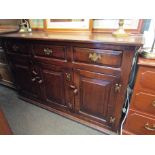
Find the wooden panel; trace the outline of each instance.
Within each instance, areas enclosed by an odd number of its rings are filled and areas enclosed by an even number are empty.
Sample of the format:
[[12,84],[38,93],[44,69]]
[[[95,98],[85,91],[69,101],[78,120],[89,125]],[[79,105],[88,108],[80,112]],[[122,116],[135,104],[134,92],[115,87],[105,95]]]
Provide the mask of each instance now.
[[0,48],[0,63],[6,64],[7,63],[6,59],[5,54],[1,47]]
[[[74,61],[81,62],[90,63],[92,64],[103,65],[116,67],[120,67],[121,63],[122,56],[122,52],[120,51],[105,50],[99,49],[94,49],[82,48],[74,47],[73,50],[73,57]],[[91,56],[92,54],[92,58],[94,56],[98,57],[98,59],[96,58],[98,60],[94,61],[92,60]]]
[[37,81],[34,81],[32,80],[34,77],[32,72],[33,68],[31,66],[31,60],[26,56],[21,56],[9,54],[8,57],[11,63],[10,64],[15,81],[16,85],[20,95],[22,95],[26,97],[31,98],[37,99],[40,98],[40,87]]
[[135,87],[135,90],[138,90],[155,94],[155,79],[154,81],[155,77],[155,69],[150,67],[149,68],[147,67],[142,67],[142,65],[139,69],[139,74],[138,72],[137,81],[136,79],[137,83]]
[[1,80],[7,84],[8,84],[12,85],[13,83],[12,77],[9,66],[7,65],[0,65],[0,82]]
[[108,95],[109,94],[105,93],[110,91],[109,88],[110,83],[109,81],[105,81],[93,79],[81,78],[81,104],[80,102],[81,106],[80,111],[83,112],[99,117],[104,118],[106,116],[107,108]]
[[146,66],[151,67],[155,67],[155,60],[153,59],[147,59],[140,57],[139,58],[138,62],[139,66]]
[[30,52],[29,46],[26,41],[20,40],[8,40],[4,42],[4,48],[6,48],[6,51],[12,53],[25,54],[29,54]]
[[[39,98],[39,87],[37,86],[38,85],[32,82],[32,77],[30,72],[30,68],[28,66],[24,66],[19,64],[15,64],[14,67],[14,73],[13,71],[15,79],[15,80],[17,84],[19,91],[20,94],[25,96],[28,97]],[[21,78],[18,77],[23,77]]]
[[6,55],[2,47],[1,48],[2,44],[2,42],[0,39],[0,83],[7,86],[12,87],[14,87],[13,82],[13,78],[11,74],[10,68],[8,64],[8,62],[6,58]]
[[112,124],[109,122],[110,117],[113,117],[114,108],[117,94],[114,89],[115,85],[118,81],[118,77],[114,77],[109,75],[99,74],[91,72],[80,70],[79,69],[79,73],[75,76],[80,76],[75,78],[79,78],[79,81],[76,82],[76,84],[79,90],[78,98],[76,101],[76,111],[82,115],[83,115],[92,119],[94,119],[100,122],[105,122],[110,125]]
[[132,98],[132,102],[131,107],[133,109],[135,109],[141,112],[145,112],[143,113],[154,115],[155,113],[155,95],[150,94],[141,92],[137,93],[135,93]]
[[137,134],[140,135],[155,135],[155,118],[145,117],[147,116],[141,115],[139,114],[134,111],[132,111],[131,109],[129,113],[126,121],[124,130],[126,130],[130,132],[131,133]]
[[45,44],[38,44],[34,45],[34,54],[38,56],[42,56],[47,57],[59,59],[66,59],[66,48],[62,46],[49,45]]
[[141,78],[140,82],[141,86],[147,89],[150,89],[155,91],[155,79],[154,81],[155,77],[155,72],[153,71],[154,72],[150,71],[146,71],[146,72],[141,73]]
[[48,106],[53,106],[53,105],[61,107],[65,107],[66,106],[65,97],[64,74],[62,68],[54,65],[42,64],[40,64],[41,70],[41,74],[43,82],[42,84],[43,92],[44,96],[43,97],[45,101]]

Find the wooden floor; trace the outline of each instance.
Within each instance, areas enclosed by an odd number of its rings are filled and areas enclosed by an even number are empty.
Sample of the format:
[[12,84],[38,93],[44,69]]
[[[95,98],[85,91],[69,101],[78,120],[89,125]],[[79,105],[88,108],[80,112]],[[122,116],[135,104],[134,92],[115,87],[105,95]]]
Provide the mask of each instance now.
[[6,119],[2,110],[0,108],[0,135],[8,135],[12,134],[12,132]]

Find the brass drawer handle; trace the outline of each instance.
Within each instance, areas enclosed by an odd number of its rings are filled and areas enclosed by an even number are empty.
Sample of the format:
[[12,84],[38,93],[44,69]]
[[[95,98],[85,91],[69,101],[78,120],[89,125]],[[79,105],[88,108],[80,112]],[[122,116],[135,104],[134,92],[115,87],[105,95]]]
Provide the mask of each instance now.
[[155,123],[152,128],[151,126],[150,128],[149,123],[146,123],[144,127],[146,127],[144,128],[150,131],[155,131]]
[[54,52],[52,50],[48,48],[44,48],[44,50],[43,50],[45,54],[46,55],[50,55]]
[[155,107],[155,101],[153,101],[152,104],[153,107]]
[[89,59],[94,62],[96,62],[100,60],[101,59],[101,55],[94,52],[95,53],[89,53]]

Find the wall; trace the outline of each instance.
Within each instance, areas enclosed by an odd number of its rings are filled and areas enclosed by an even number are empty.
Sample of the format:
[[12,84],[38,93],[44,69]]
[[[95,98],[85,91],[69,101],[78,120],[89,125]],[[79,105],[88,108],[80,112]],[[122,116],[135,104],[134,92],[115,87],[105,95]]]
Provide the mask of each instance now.
[[155,34],[155,19],[151,19],[150,24],[148,30],[145,30],[144,33],[145,41],[144,48],[151,48],[154,38]]

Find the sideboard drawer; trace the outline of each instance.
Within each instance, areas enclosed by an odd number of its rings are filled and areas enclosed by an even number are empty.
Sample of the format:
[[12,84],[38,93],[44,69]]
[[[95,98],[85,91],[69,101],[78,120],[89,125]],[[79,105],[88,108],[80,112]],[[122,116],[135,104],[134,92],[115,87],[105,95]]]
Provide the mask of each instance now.
[[131,108],[134,109],[135,109],[148,114],[154,115],[155,113],[155,95],[150,94],[142,92],[139,92],[135,94],[134,95],[132,99],[132,101]]
[[146,92],[148,92],[152,94],[152,93],[155,94],[155,68],[150,67],[150,68],[142,66],[142,67],[139,68],[139,73],[137,79],[137,83],[135,88],[136,90],[140,90]]
[[36,56],[40,56],[52,58],[61,59],[66,59],[66,48],[63,46],[48,45],[46,44],[35,44],[33,50],[34,48],[34,53]]
[[7,52],[11,53],[24,54],[29,54],[30,52],[30,51],[29,47],[25,41],[17,40],[10,40],[12,41],[7,41],[6,44],[7,48]]
[[2,63],[6,64],[7,63],[5,53],[4,52],[0,50],[0,63]]
[[84,48],[74,47],[73,50],[73,60],[76,62],[81,62],[93,64],[100,65],[110,66],[115,67],[119,67],[121,66],[122,58],[122,53],[123,55],[122,51],[109,50],[95,49]]
[[128,117],[125,124],[125,130],[126,128],[129,132],[140,135],[155,135],[155,117],[154,119],[150,117],[147,117],[143,115],[141,115],[135,112],[130,110],[130,113],[129,111]]

